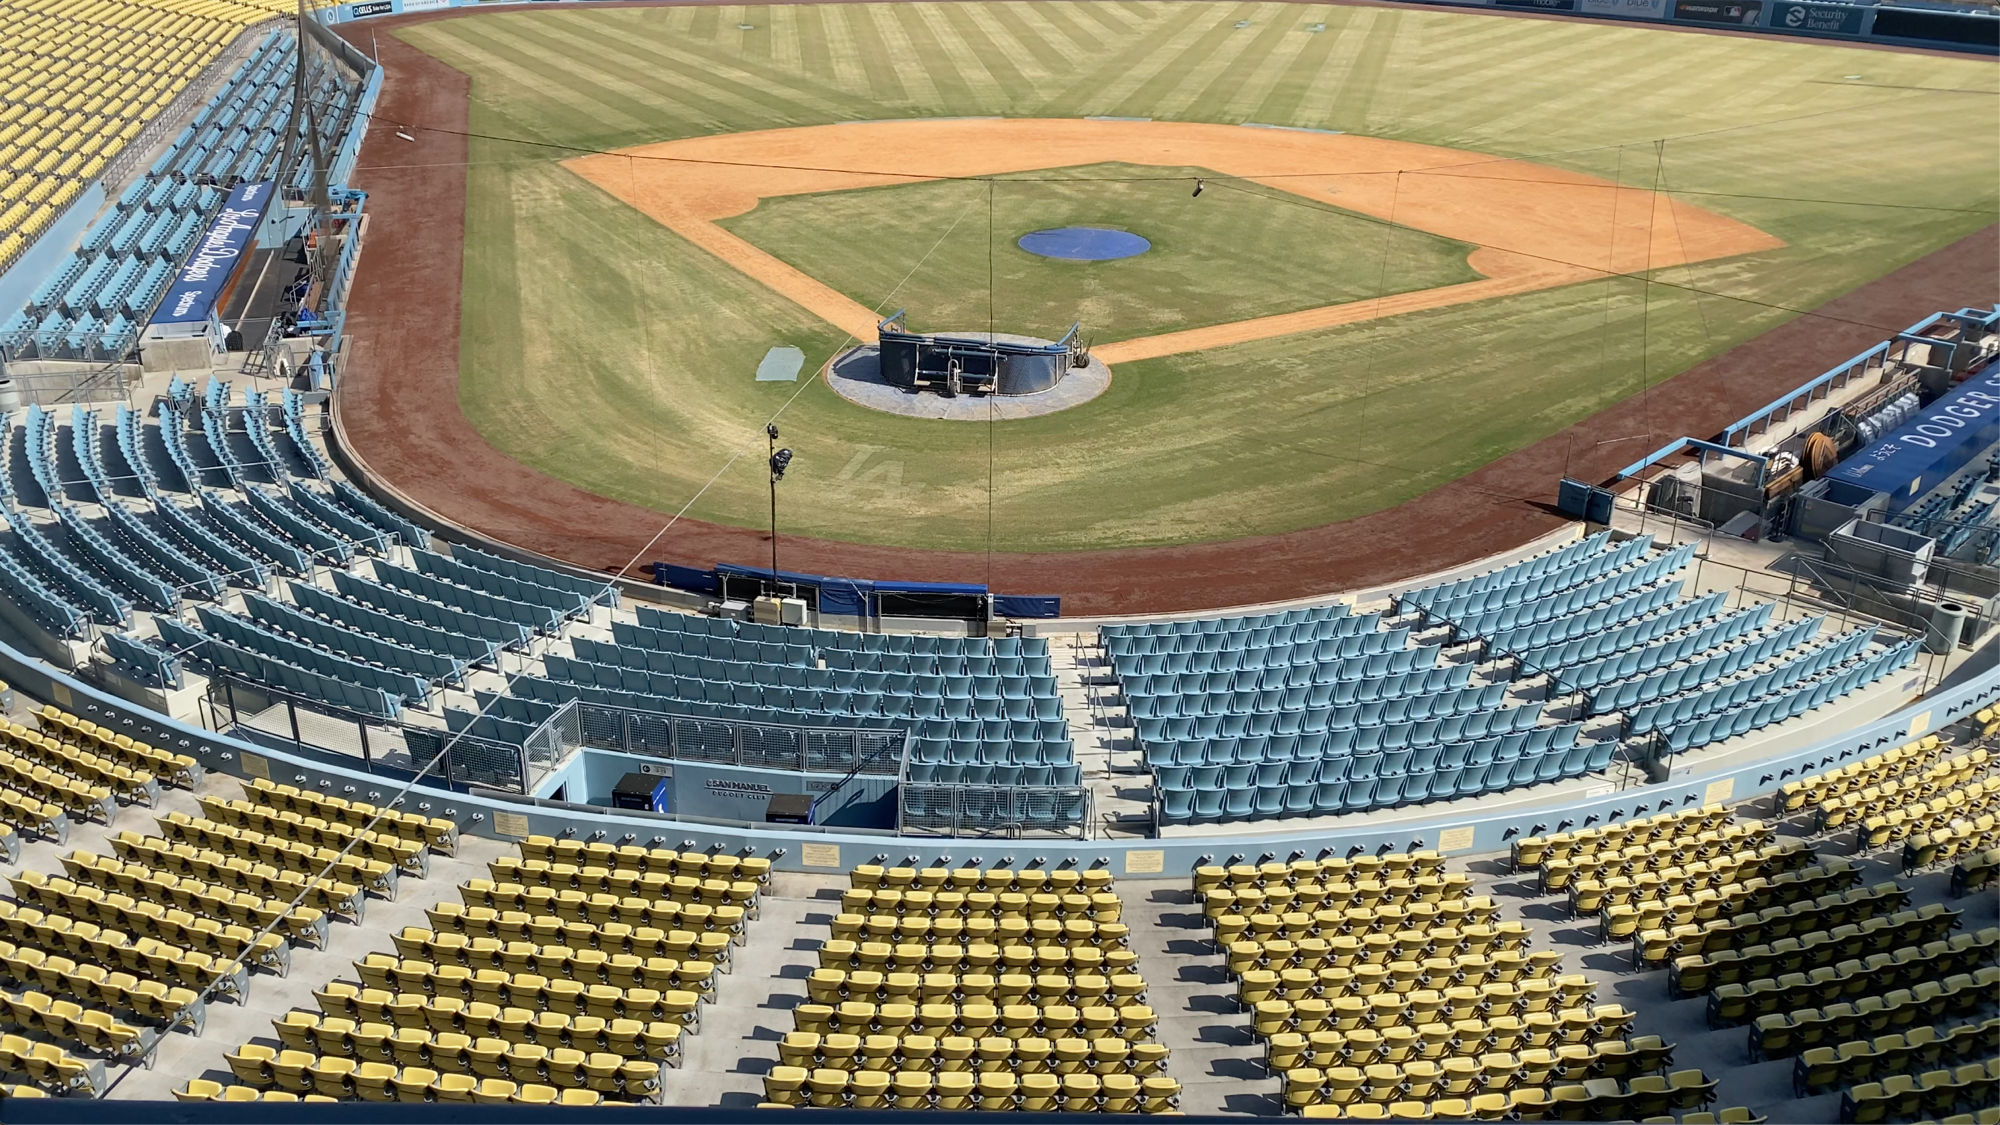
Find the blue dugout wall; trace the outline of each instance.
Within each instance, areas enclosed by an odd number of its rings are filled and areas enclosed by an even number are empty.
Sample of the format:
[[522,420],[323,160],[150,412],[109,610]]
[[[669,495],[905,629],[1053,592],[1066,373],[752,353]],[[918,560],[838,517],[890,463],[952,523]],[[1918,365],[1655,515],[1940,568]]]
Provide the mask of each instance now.
[[[1569,14],[1594,18],[1770,32],[1774,34],[2000,54],[2000,16],[1982,13],[1791,0],[1415,0],[1442,6]],[[357,0],[328,9],[327,20],[334,22],[454,8],[519,7],[540,3],[588,3],[592,0]]]

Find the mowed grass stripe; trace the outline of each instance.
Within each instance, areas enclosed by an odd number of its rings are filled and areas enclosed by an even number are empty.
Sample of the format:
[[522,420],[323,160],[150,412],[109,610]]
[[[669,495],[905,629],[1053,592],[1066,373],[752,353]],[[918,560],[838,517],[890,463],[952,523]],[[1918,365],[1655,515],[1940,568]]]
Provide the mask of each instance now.
[[[649,122],[631,112],[634,99],[630,90],[613,88],[593,79],[588,72],[579,73],[572,59],[546,49],[542,37],[517,34],[505,29],[488,29],[481,20],[450,21],[460,59],[512,85],[544,90],[567,112],[551,119],[540,134],[550,138],[565,136],[589,146],[608,136],[633,135],[646,128]],[[475,86],[475,98],[484,92]]]
[[1261,121],[1324,128],[1333,126],[1333,108],[1344,80],[1355,64],[1366,42],[1366,34],[1377,14],[1377,8],[1341,8],[1328,23],[1328,30],[1317,37],[1331,41],[1315,63],[1309,63],[1310,54],[1301,58],[1301,65],[1311,65],[1313,69],[1287,81],[1293,88],[1285,103],[1268,107]]
[[858,98],[900,98],[900,86],[896,86],[892,95],[879,88],[883,80],[866,62],[856,35],[849,5],[797,5],[791,11],[806,23],[802,32],[810,56],[818,55],[824,60],[819,70],[835,85]]
[[1284,33],[1260,61],[1255,72],[1248,76],[1236,76],[1228,86],[1215,92],[1215,97],[1227,107],[1224,117],[1259,122],[1269,121],[1262,111],[1274,88],[1292,72],[1301,56],[1331,37],[1325,32],[1314,33],[1307,29],[1318,19],[1314,9],[1306,9],[1298,18],[1287,20]]
[[943,106],[982,104],[1004,109],[1004,100],[996,101],[1004,89],[989,58],[995,53],[984,46],[968,43],[942,14],[937,5],[928,3],[905,3],[892,6],[916,47],[919,62],[930,74]]
[[883,108],[905,108],[911,100],[911,94],[877,24],[873,5],[855,4],[836,4],[815,7],[824,17],[835,59],[851,59],[860,69],[866,80],[868,94]]
[[628,62],[623,72],[639,76],[648,87],[684,91],[688,99],[712,108],[723,128],[744,120],[815,121],[829,117],[829,106],[852,105],[852,97],[835,88],[777,72],[775,67],[721,63],[701,53],[653,40],[631,40],[615,56]]
[[1240,88],[1244,78],[1266,64],[1287,30],[1287,22],[1278,16],[1280,5],[1264,4],[1255,7],[1244,17],[1250,21],[1250,27],[1232,30],[1232,34],[1182,76],[1176,88],[1158,98],[1157,116],[1186,120],[1201,107],[1205,119],[1227,121],[1231,115],[1224,111],[1229,91]]
[[1255,7],[1248,4],[1217,6],[1201,5],[1198,10],[1201,17],[1177,28],[1173,34],[1152,44],[1147,59],[1104,85],[1101,97],[1112,113],[1149,116],[1159,107],[1161,98],[1178,87],[1190,71],[1202,65],[1224,47],[1230,37],[1241,33],[1232,25]]
[[[1131,38],[1132,32],[1108,32],[1098,27],[1087,31],[1075,18],[1069,5],[1056,3],[1005,3],[993,5],[988,9],[996,21],[1012,29],[1017,40],[1045,59],[1060,59],[1061,66],[1050,66],[1048,79],[1063,78],[1095,63],[1115,42]],[[1046,96],[1046,82],[1034,92],[1038,101]]]
[[1308,35],[1282,67],[1274,66],[1270,74],[1259,76],[1257,100],[1244,114],[1248,119],[1272,123],[1294,123],[1302,118],[1301,108],[1308,93],[1316,82],[1331,82],[1324,72],[1342,39],[1341,28],[1347,10],[1338,8],[1313,9],[1313,19],[1326,25],[1323,32]]
[[[1143,68],[1157,64],[1158,55],[1179,39],[1194,39],[1206,33],[1213,16],[1209,4],[1187,4],[1172,11],[1169,19],[1099,59],[1095,66],[1080,70],[1064,87],[1052,93],[1047,103],[1051,113],[1068,116],[1119,113],[1120,83],[1130,83],[1125,89],[1135,88],[1144,78]],[[1081,10],[1090,12],[1088,4]],[[1142,112],[1133,115],[1150,116]]]
[[654,111],[650,128],[630,141],[641,141],[694,131],[686,128],[669,132],[661,128],[657,114],[674,116],[703,131],[730,128],[732,122],[750,118],[790,121],[818,118],[825,96],[790,98],[779,92],[777,81],[761,86],[742,68],[714,65],[704,68],[680,52],[641,40],[604,41],[561,25],[549,29],[548,41],[593,52],[598,60],[595,69],[618,82],[615,89],[631,91],[634,100]]
[[1269,88],[1317,35],[1306,30],[1309,20],[1297,18],[1298,10],[1289,5],[1271,5],[1272,15],[1259,20],[1258,38],[1236,59],[1236,66],[1218,73],[1197,96],[1197,103],[1222,107],[1216,118],[1223,121],[1263,121],[1254,114]]
[[1047,81],[1060,69],[1069,69],[1051,56],[1053,52],[1049,45],[1032,35],[1022,36],[1019,22],[1004,20],[997,14],[1012,5],[972,5],[952,2],[943,9],[958,35],[974,43],[982,43],[992,56],[989,67],[1009,94],[1010,104]]
[[1333,117],[1336,127],[1352,132],[1370,132],[1373,121],[1371,114],[1377,98],[1382,92],[1390,58],[1409,13],[1401,10],[1385,9],[1375,11],[1356,59],[1344,78],[1333,100]]
[[891,72],[904,90],[904,99],[909,106],[936,113],[940,102],[940,95],[929,69],[917,59],[915,45],[894,6],[869,4],[855,8],[857,30],[863,37],[863,49],[870,52],[869,64]]

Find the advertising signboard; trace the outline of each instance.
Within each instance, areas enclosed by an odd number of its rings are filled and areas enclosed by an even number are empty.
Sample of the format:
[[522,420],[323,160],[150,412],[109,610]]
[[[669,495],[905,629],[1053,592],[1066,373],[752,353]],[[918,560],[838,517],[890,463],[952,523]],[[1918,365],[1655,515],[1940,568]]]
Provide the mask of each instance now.
[[1863,8],[1841,5],[1790,2],[1786,1],[1773,4],[1770,26],[1774,29],[1788,31],[1806,31],[1851,36],[1860,34],[1864,15]]
[[149,322],[149,335],[158,339],[162,328],[181,327],[192,330],[208,323],[223,289],[240,262],[272,194],[272,183],[260,181],[240,184],[231,191],[222,208],[180,270]]
[[1666,18],[1667,0],[1579,0],[1577,11],[1593,15],[1656,20]]
[[1758,23],[1763,11],[1763,0],[1674,0],[1673,19],[1696,22],[1753,26]]

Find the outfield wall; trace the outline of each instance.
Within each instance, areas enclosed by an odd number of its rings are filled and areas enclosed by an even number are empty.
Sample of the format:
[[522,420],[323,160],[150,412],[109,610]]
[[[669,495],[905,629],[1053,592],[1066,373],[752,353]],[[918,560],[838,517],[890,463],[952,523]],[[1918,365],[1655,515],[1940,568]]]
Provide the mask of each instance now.
[[[1697,28],[1758,31],[1775,34],[2000,55],[2000,16],[1975,13],[1798,0],[1411,0],[1436,6],[1484,8],[1665,24]],[[542,3],[591,3],[595,0],[354,0],[327,9],[324,17],[329,23],[455,8],[519,7]]]

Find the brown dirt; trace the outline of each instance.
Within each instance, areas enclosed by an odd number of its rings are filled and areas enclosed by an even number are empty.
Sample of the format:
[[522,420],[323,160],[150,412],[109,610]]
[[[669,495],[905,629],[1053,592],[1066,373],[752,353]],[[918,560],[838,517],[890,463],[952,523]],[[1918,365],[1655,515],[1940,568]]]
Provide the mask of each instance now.
[[[1062,594],[1069,614],[1169,611],[1255,603],[1387,582],[1471,561],[1552,530],[1564,522],[1548,510],[1559,475],[1601,480],[1643,451],[1682,433],[1708,434],[1884,336],[1884,331],[1937,310],[1995,301],[2000,225],[1948,246],[1631,399],[1410,502],[1358,519],[1277,536],[1179,547],[1054,554],[995,554],[919,551],[785,537],[784,562],[792,570],[886,578],[984,582],[1003,592]],[[617,569],[639,554],[663,523],[660,513],[594,496],[521,465],[487,443],[460,414],[457,393],[468,82],[464,75],[388,35],[372,35],[407,21],[399,17],[343,27],[344,34],[378,43],[387,79],[355,180],[369,196],[369,232],[349,310],[350,350],[335,404],[348,448],[368,473],[443,518],[506,543],[595,569]],[[754,565],[768,559],[767,539],[758,532],[682,520],[639,558],[705,565],[724,560]],[[394,123],[420,123],[414,144],[395,137]]]
[[857,302],[716,225],[718,220],[747,212],[765,198],[1115,162],[1163,168],[1190,165],[1481,247],[1470,256],[1479,281],[1102,344],[1093,353],[1108,364],[1185,353],[1581,282],[1773,248],[1783,244],[1757,229],[1653,192],[1542,165],[1432,146],[1350,135],[1178,122],[993,118],[862,122],[687,138],[570,159],[568,168],[857,339],[870,339],[879,316]]

